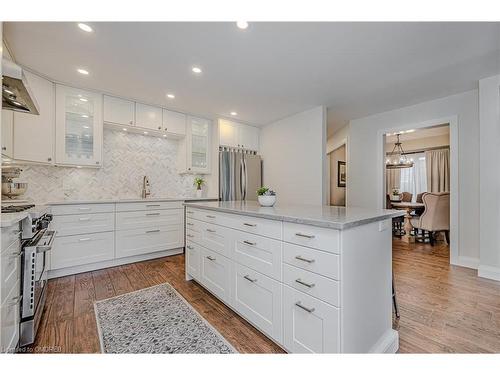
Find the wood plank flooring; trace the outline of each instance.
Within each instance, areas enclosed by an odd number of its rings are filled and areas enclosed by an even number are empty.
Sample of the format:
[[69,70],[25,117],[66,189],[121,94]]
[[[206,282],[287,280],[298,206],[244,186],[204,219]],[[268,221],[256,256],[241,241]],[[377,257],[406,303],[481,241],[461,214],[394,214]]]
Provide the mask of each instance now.
[[[409,245],[395,238],[393,242],[393,263],[401,318],[394,321],[394,328],[400,332],[400,353],[451,352],[500,352],[500,283],[477,277],[474,270],[449,265],[448,247],[443,245]],[[179,255],[49,280],[47,300],[36,344],[29,348],[31,352],[99,353],[100,349],[93,306],[94,301],[168,282],[241,353],[283,353],[281,349],[215,298],[196,283],[184,281],[184,255]]]

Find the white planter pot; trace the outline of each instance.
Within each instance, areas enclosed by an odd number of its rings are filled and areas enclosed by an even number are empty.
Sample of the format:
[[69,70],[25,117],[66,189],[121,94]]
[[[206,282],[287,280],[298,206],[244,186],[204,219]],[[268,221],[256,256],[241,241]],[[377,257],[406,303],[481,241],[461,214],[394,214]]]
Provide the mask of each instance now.
[[392,195],[391,198],[391,200],[395,201],[400,200],[400,196],[398,195]]
[[270,196],[260,195],[259,197],[258,195],[258,200],[261,206],[268,207],[269,207],[273,206],[276,202],[276,196]]
[[197,188],[196,193],[196,198],[202,198],[202,192],[201,188],[199,191]]

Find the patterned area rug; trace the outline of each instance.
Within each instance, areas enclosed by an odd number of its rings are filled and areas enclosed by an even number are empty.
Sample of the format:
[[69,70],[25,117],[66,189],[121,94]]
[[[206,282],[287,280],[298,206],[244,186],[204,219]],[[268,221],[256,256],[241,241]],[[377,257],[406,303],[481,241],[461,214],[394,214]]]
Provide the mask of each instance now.
[[107,353],[208,353],[212,354],[233,353],[238,352],[202,317],[187,302],[170,284],[166,283],[108,299],[95,302],[94,306],[101,345],[102,352]]

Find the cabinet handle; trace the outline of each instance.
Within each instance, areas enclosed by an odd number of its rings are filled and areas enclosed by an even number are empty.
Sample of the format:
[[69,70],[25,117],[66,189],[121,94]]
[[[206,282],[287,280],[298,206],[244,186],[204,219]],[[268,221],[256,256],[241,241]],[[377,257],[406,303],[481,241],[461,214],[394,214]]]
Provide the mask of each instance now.
[[90,238],[80,238],[79,241],[82,242],[89,241],[92,239]]
[[193,249],[193,247],[189,245],[186,246],[186,247],[191,250]]
[[154,213],[146,213],[145,216],[157,216],[161,214],[158,212]]
[[309,308],[302,305],[300,301],[298,302],[296,302],[295,305],[300,308],[308,312],[309,313],[311,313],[315,311],[315,308]]
[[251,276],[248,275],[245,275],[244,278],[249,281],[253,283],[257,282],[257,279],[253,279],[249,277]]
[[78,221],[88,221],[92,218],[88,217],[83,217],[78,219],[80,220]]
[[256,227],[257,225],[256,224],[246,223],[246,222],[242,224],[249,227]]
[[154,230],[149,230],[144,233],[156,233],[161,231],[158,229]]
[[98,161],[96,161],[95,164],[98,165],[101,163]]
[[252,242],[245,240],[242,242],[248,245],[255,246],[256,244],[256,242]]
[[192,226],[195,224],[188,222],[187,221],[186,225]]
[[2,146],[2,150],[5,151],[7,150],[6,146]]
[[88,207],[87,207],[80,207],[79,210],[83,211],[87,211],[92,209]]
[[160,127],[159,125],[158,130],[161,130],[161,126]]
[[296,236],[302,237],[310,239],[315,238],[315,236],[314,235],[310,235],[301,233],[295,233]]
[[195,212],[191,211],[185,211],[189,214],[193,214]]
[[216,233],[216,230],[210,229],[206,229],[206,231],[212,233]]
[[299,255],[295,257],[295,259],[305,262],[309,263],[313,263],[315,261],[314,259],[310,259],[304,258],[300,255]]
[[49,162],[53,160],[51,159],[53,158],[49,157],[47,159]]
[[22,300],[22,296],[18,296],[13,298],[12,297],[10,304],[9,302],[9,306],[14,306],[18,304]]
[[162,205],[158,204],[147,204],[146,207],[159,207]]
[[211,261],[215,261],[216,259],[216,258],[209,256],[205,257]]
[[313,283],[308,283],[303,281],[299,278],[294,281],[309,288],[311,288],[315,286],[315,284]]
[[195,237],[194,236],[190,234],[186,234],[187,237],[191,238]]
[[129,121],[129,124],[132,125],[133,125],[133,121]]
[[167,127],[165,127],[164,130],[167,131]]
[[215,219],[216,217],[212,215],[206,215],[207,218]]

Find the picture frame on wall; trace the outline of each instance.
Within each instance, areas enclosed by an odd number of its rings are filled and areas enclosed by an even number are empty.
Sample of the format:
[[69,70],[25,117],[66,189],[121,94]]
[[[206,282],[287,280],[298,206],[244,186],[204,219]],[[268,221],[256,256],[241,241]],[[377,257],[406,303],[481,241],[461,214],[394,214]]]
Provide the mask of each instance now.
[[346,162],[344,161],[338,161],[337,172],[337,186],[340,187],[346,187]]

